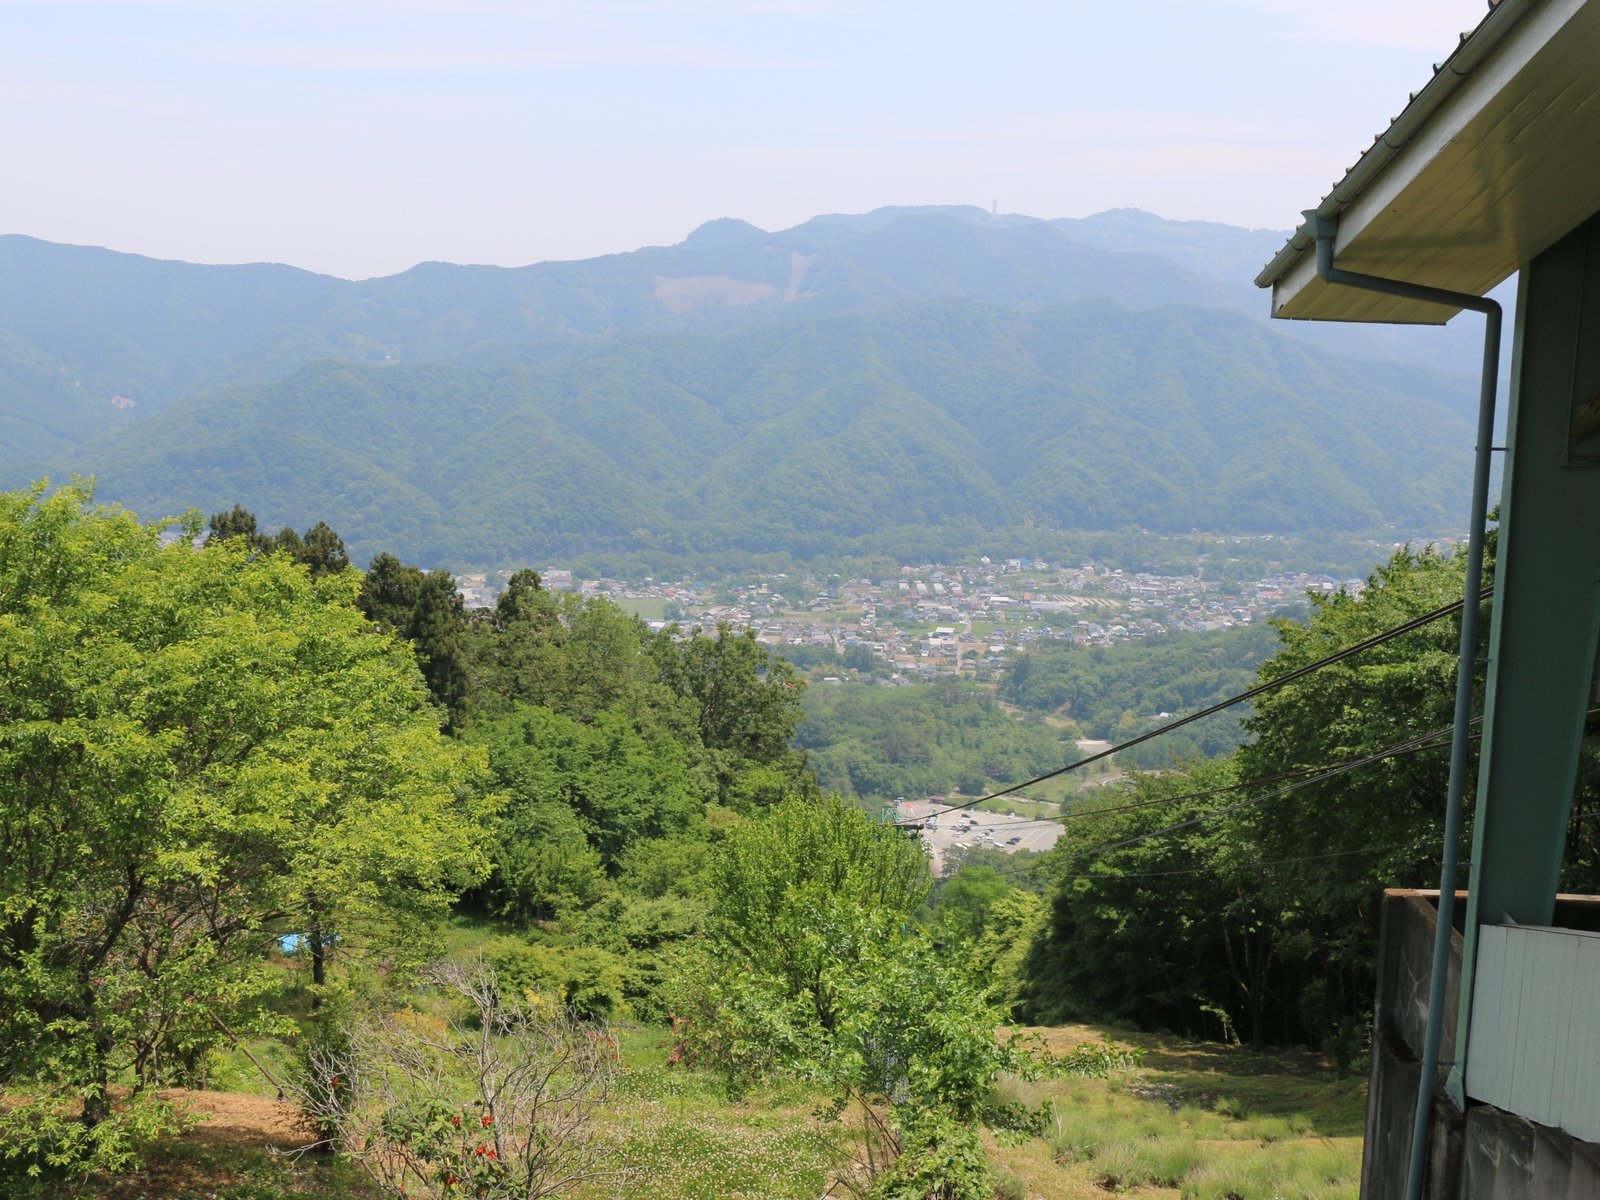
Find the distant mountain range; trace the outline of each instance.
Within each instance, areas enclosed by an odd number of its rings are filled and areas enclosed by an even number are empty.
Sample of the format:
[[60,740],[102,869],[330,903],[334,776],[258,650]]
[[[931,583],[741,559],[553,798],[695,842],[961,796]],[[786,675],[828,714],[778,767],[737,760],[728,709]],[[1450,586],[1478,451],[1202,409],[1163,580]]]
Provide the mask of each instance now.
[[98,476],[102,494],[150,516],[242,502],[273,526],[329,520],[361,555],[391,548],[418,562],[499,564],[606,550],[826,553],[885,548],[901,529],[943,530],[954,553],[996,528],[1277,530],[1398,528],[1419,534],[1453,526],[1472,436],[1462,413],[1474,389],[1449,369],[1474,362],[1476,332],[1269,327],[1249,276],[1283,236],[1120,211],[1074,221],[992,216],[977,209],[910,208],[817,219],[775,234],[732,219],[708,222],[675,247],[515,269],[425,264],[397,276],[354,283],[277,265],[201,266],[0,236],[0,486],[73,470]]

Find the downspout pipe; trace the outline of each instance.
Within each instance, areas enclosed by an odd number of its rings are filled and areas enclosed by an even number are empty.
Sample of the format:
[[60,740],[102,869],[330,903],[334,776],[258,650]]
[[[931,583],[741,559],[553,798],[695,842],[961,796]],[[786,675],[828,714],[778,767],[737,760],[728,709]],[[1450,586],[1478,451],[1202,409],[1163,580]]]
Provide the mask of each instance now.
[[[1314,210],[1323,219],[1336,219],[1411,141],[1417,133],[1534,8],[1539,0],[1491,0],[1488,14],[1443,63],[1438,64],[1430,81],[1410,98],[1409,103]],[[1308,212],[1306,220],[1255,279],[1257,287],[1269,287],[1287,273],[1317,236],[1317,225]]]
[[1462,611],[1445,829],[1425,1037],[1408,1168],[1406,1200],[1420,1200],[1428,1145],[1432,1098],[1437,1081],[1458,868],[1475,659],[1478,636],[1490,470],[1503,317],[1502,305],[1488,298],[1344,270],[1334,265],[1334,245],[1338,221],[1313,210],[1304,213],[1315,234],[1317,274],[1326,282],[1484,313],[1486,319],[1467,551],[1465,595]]

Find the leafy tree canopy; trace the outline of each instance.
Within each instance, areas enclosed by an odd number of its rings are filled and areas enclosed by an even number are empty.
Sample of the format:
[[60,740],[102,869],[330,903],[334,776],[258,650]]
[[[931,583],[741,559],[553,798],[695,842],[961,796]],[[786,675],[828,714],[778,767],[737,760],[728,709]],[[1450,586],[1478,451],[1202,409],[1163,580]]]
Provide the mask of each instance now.
[[1059,766],[1072,757],[1069,746],[1036,715],[1014,716],[980,688],[946,679],[934,684],[895,688],[850,684],[807,689],[804,722],[795,737],[822,785],[856,797],[881,799],[960,792],[973,795],[994,787],[1016,782]]
[[332,937],[359,921],[371,934],[434,917],[489,865],[479,831],[488,813],[481,751],[444,741],[408,648],[375,634],[354,604],[358,582],[350,572],[314,576],[282,555],[254,555],[243,538],[223,538],[196,549],[197,522],[165,545],[161,526],[142,526],[128,513],[99,506],[76,484],[48,494],[43,486],[0,496],[0,775],[0,817],[7,845],[0,866],[0,1052],[8,1078],[81,1093],[90,1123],[110,1116],[109,1080],[127,1068],[146,1078],[171,1078],[209,1044],[213,1021],[258,986],[261,952],[274,936],[317,928]]

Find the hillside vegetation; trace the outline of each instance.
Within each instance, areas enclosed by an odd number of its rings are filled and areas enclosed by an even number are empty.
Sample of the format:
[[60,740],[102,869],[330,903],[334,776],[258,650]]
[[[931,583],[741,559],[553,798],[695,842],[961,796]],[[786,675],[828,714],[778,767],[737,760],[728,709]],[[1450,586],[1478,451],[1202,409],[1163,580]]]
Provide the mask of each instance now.
[[985,691],[950,680],[935,684],[897,688],[852,684],[808,688],[804,719],[794,737],[823,788],[850,796],[883,801],[902,796],[919,797],[958,791],[970,796],[1014,783],[1062,765],[1074,755],[1071,744],[1037,718],[1021,719],[1008,712]]
[[[1279,634],[1265,622],[1221,630],[1155,637],[1089,648],[1062,642],[1044,642],[1031,647],[1010,660],[996,691],[1000,699],[1030,712],[1054,712],[1071,719],[1084,736],[1122,742],[1161,724],[1161,714],[1184,715],[1238,695],[1255,685],[1258,669],[1277,647]],[[1251,710],[1243,704],[1118,755],[1120,763],[1156,767],[1229,753],[1244,741],[1243,722]]]
[[[152,1176],[240,1196],[361,1194],[363,1171],[383,1195],[523,1197],[561,1171],[566,1195],[615,1195],[613,1170],[629,1167],[685,1196],[816,1194],[831,1181],[877,1200],[921,1200],[935,1184],[952,1200],[1165,1187],[1197,1200],[1348,1197],[1357,1152],[1308,1137],[1352,1133],[1361,1086],[1320,1075],[1287,1046],[1308,1041],[1347,1078],[1362,1074],[1373,984],[1376,899],[1384,886],[1425,884],[1438,870],[1445,741],[1390,758],[1375,753],[1447,724],[1456,631],[1439,619],[1260,697],[1234,753],[1074,794],[1052,817],[1063,831],[1051,852],[1023,857],[968,847],[936,883],[918,841],[820,786],[805,757],[803,680],[747,632],[658,633],[607,601],[546,591],[534,571],[518,572],[492,608],[467,614],[449,576],[382,555],[360,573],[327,523],[265,536],[238,506],[167,533],[72,488],[0,495],[0,646],[11,669],[0,697],[0,817],[13,832],[0,883],[11,920],[0,925],[0,1183],[20,1197],[102,1192]],[[1015,717],[982,692],[954,683],[921,689],[820,688],[811,750],[820,761],[851,737],[853,708],[877,744],[846,747],[859,760],[900,751],[905,770],[1055,765],[1043,716]],[[1306,621],[1285,621],[1259,677],[1270,679],[1444,605],[1461,591],[1456,557],[1402,549],[1352,593],[1316,598]],[[212,1089],[236,1094],[259,1075],[298,1109],[279,1133],[337,1151],[323,1167],[265,1167],[258,1189],[220,1170],[204,1136],[185,1132]],[[1086,1080],[1130,1068],[1128,1050],[995,1034],[1020,1019],[1045,1027],[1081,1020],[1249,1043],[1274,1082],[1195,1076],[1214,1049],[1108,1090]],[[1584,745],[1563,887],[1596,886],[1600,752]],[[1235,668],[1242,640],[1172,639],[1199,697]],[[1104,697],[1152,697],[1140,663],[1109,660]],[[1053,701],[1050,670],[1025,682]]]
[[163,412],[65,456],[61,467],[98,476],[102,495],[152,513],[221,507],[238,499],[288,525],[328,519],[362,559],[386,547],[420,562],[525,562],[595,551],[891,553],[903,531],[949,558],[1008,528],[1111,529],[1362,530],[1393,522],[1408,528],[1446,527],[1465,467],[1466,425],[1445,406],[1389,390],[1379,369],[1339,362],[1240,317],[1190,309],[1124,310],[1086,302],[1025,314],[950,300],[718,338],[623,339],[540,366],[485,372],[446,366],[314,365],[283,380],[213,395]]
[[[1011,1124],[985,1140],[999,1170],[1000,1195],[1050,1200],[1081,1200],[1109,1194],[1162,1195],[1197,1200],[1292,1195],[1310,1200],[1348,1200],[1357,1194],[1365,1082],[1337,1078],[1311,1055],[1260,1056],[1232,1047],[1089,1025],[1027,1029],[1060,1056],[1113,1043],[1138,1054],[1102,1074],[1074,1074],[1028,1084],[1007,1078],[994,1089],[994,1103],[1013,1106]],[[619,1174],[573,1191],[580,1200],[635,1196],[644,1185],[658,1200],[725,1200],[729,1197],[811,1200],[844,1177],[862,1148],[855,1122],[818,1117],[825,1094],[794,1082],[730,1097],[713,1074],[668,1064],[662,1029],[640,1027],[621,1039],[625,1073],[606,1111],[606,1136],[618,1153]],[[209,1115],[196,1129],[155,1154],[139,1185],[171,1200],[374,1200],[382,1194],[343,1165],[316,1154],[287,1159],[280,1152],[304,1140],[271,1097],[271,1086],[239,1058],[238,1091],[188,1094],[184,1099]],[[112,1200],[127,1193],[123,1182],[99,1177],[57,1191],[60,1200]]]
[[1450,498],[1465,477],[1466,429],[1453,330],[1439,335],[1269,327],[1240,266],[1274,235],[1123,213],[1056,223],[955,207],[821,218],[775,234],[735,221],[711,221],[677,246],[513,270],[428,263],[395,277],[353,283],[270,264],[214,268],[0,236],[0,487],[76,472],[100,477],[102,495],[153,513],[245,503],[276,525],[332,521],[363,561],[385,548],[426,564],[510,565],[590,554],[699,563],[720,557],[885,555],[911,562],[981,552],[1035,553],[1070,531],[1438,531],[1456,524]]
[[[1236,1184],[1216,1152],[1145,1147],[1144,1102],[1094,1101],[1074,1082],[1128,1068],[1127,1049],[1054,1045],[995,1031],[1021,1009],[1068,1008],[1091,995],[1059,962],[1084,943],[1066,916],[1079,886],[1059,855],[1013,859],[974,849],[935,890],[920,843],[821,789],[793,743],[804,684],[747,633],[658,634],[606,601],[546,592],[534,572],[518,572],[492,609],[466,614],[449,576],[382,555],[362,574],[326,523],[267,536],[240,506],[165,534],[72,488],[0,496],[0,636],[11,670],[0,708],[0,754],[17,787],[0,794],[17,853],[0,862],[10,922],[0,926],[0,1178],[13,1195],[92,1194],[149,1167],[171,1190],[243,1186],[191,1130],[216,1088],[225,1145],[266,1119],[276,1142],[337,1151],[326,1165],[265,1164],[253,1195],[363,1194],[362,1173],[386,1196],[625,1195],[641,1177],[691,1196],[815,1194],[831,1183],[880,1200],[984,1200],[1053,1162],[1051,1184],[1179,1185],[1208,1200]],[[1024,748],[1039,726],[1001,714],[983,694],[955,685],[928,689],[944,714],[929,738],[994,748],[996,717]],[[1172,1135],[1265,1140],[1232,1109],[1172,1121]],[[1156,945],[1143,967],[1171,982],[1161,937],[1127,921],[1126,950]],[[904,710],[884,688],[892,737],[914,728],[924,695]],[[295,1110],[239,1100],[241,1084],[282,1094]],[[1114,990],[1094,1001],[1141,1022],[1148,1014]],[[1162,994],[1128,970],[1115,977],[1150,1001]],[[1085,1141],[1079,1115],[1099,1105],[1097,1140]],[[1317,1158],[1322,1188],[1348,1168]],[[1241,1008],[1204,992],[1201,1013]],[[1222,905],[1211,918],[1222,933],[1239,914]]]

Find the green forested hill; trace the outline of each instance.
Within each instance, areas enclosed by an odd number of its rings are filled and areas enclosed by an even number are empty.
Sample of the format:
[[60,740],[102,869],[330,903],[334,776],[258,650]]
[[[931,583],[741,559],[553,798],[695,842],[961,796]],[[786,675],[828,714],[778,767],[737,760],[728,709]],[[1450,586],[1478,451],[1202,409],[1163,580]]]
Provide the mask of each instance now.
[[[478,366],[538,360],[562,344],[639,331],[688,333],[764,326],[877,309],[911,299],[964,298],[1021,310],[1095,297],[1137,308],[1179,303],[1241,311],[1264,320],[1266,304],[1249,277],[1284,235],[1120,210],[1085,219],[1048,221],[960,207],[922,207],[815,218],[791,229],[771,233],[736,220],[710,221],[678,244],[585,260],[504,268],[427,262],[394,276],[351,282],[278,264],[200,265],[0,235],[0,390],[31,378],[34,367],[59,376],[104,421],[116,418],[111,397],[122,396],[144,413],[218,386],[271,381],[320,358],[366,363],[439,361]],[[1289,332],[1339,353],[1423,364],[1453,373],[1472,368],[1453,334],[1297,325]]]
[[899,689],[851,684],[808,688],[805,697],[805,717],[796,734],[795,744],[807,753],[807,763],[823,787],[862,800],[888,800],[903,795],[918,797],[955,791],[971,796],[1021,781],[1059,766],[1073,756],[1071,746],[1035,716],[1018,717],[1007,712],[983,690],[949,680]]
[[[1240,267],[1277,235],[1123,212],[1058,223],[960,208],[918,208],[819,218],[774,234],[734,220],[710,221],[676,246],[514,269],[428,263],[389,278],[350,282],[278,265],[201,266],[0,236],[0,488],[75,471],[98,476],[102,495],[151,514],[246,504],[272,526],[330,520],[349,536],[358,559],[386,547],[424,563],[500,564],[592,553],[705,562],[708,554],[952,556],[981,546],[1040,553],[1058,530],[1364,531],[1391,524],[1406,536],[1451,528],[1470,434],[1455,412],[1473,389],[1411,363],[1350,359],[1366,332],[1269,328]],[[1331,339],[1339,354],[1322,353],[1305,336]]]
[[153,410],[215,386],[272,380],[320,358],[367,362],[441,361],[474,365],[536,360],[560,343],[640,330],[680,333],[864,311],[910,298],[962,297],[1019,308],[1093,296],[1141,306],[1177,301],[1211,306],[1236,304],[1238,288],[1150,253],[1091,247],[1042,220],[992,218],[978,209],[888,209],[858,217],[823,217],[775,234],[730,219],[710,222],[676,246],[513,269],[427,262],[398,275],[354,283],[277,264],[210,266],[156,260],[91,247],[61,246],[21,236],[0,236],[0,380],[33,358],[70,377],[85,397],[103,407],[117,394]]
[[[1168,635],[1091,648],[1053,640],[1037,644],[1009,661],[997,691],[998,698],[1029,712],[1056,712],[1073,720],[1085,735],[1120,742],[1152,729],[1165,719],[1158,714],[1189,713],[1235,696],[1256,684],[1258,667],[1280,647],[1277,628],[1263,622],[1225,629]],[[1248,705],[1241,705],[1117,755],[1122,766],[1159,767],[1229,753],[1245,740],[1241,723],[1251,711]]]
[[1133,310],[1087,300],[1024,313],[953,299],[729,334],[618,336],[525,366],[312,364],[280,382],[226,389],[172,407],[53,459],[54,468],[97,475],[103,495],[150,515],[244,503],[271,525],[329,521],[347,537],[358,560],[382,547],[423,562],[512,563],[623,547],[677,552],[786,550],[797,555],[881,549],[899,528],[920,527],[949,553],[973,548],[991,531],[1024,526],[1071,529],[1365,530],[1391,522],[1409,531],[1447,526],[1466,475],[1470,429],[1446,406],[1385,387],[1385,367],[1336,360],[1243,317],[1193,308]]

